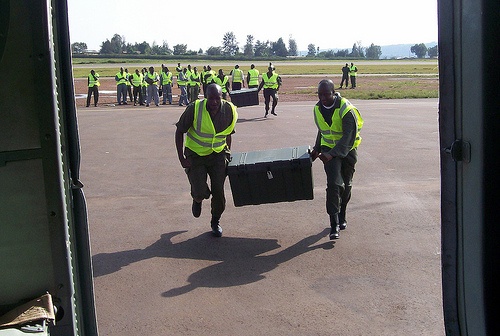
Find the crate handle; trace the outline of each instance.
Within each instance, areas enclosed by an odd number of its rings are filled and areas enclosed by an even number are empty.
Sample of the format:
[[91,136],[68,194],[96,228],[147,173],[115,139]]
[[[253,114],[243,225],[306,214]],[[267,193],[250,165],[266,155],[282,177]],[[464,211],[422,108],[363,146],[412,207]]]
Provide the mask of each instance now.
[[267,172],[267,176],[269,180],[274,178],[273,177],[273,176],[271,171],[269,169]]
[[239,165],[244,165],[245,161],[246,161],[247,153],[248,152],[243,152],[245,153],[242,153],[241,157],[240,155]]

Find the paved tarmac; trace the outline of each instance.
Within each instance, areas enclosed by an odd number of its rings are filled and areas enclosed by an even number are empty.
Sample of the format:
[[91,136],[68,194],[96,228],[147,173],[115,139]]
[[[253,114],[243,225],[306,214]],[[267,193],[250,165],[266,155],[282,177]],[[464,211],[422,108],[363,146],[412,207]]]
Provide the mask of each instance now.
[[[176,106],[146,107],[121,106],[79,108],[78,115],[82,157],[81,176],[87,200],[93,260],[97,313],[100,335],[274,335],[444,335],[441,294],[440,245],[440,192],[437,99],[353,101],[365,119],[352,197],[348,210],[348,226],[337,241],[328,241],[328,220],[325,210],[325,175],[319,160],[313,163],[314,200],[238,207],[233,204],[229,181],[226,182],[227,207],[221,221],[225,233],[221,239],[209,235],[209,203],[205,201],[200,219],[192,216],[188,181],[177,159],[174,141],[175,123],[184,108]],[[233,139],[233,152],[313,145],[316,133],[312,112],[313,102],[278,104],[278,117],[263,118],[263,105],[239,108],[239,119]]]

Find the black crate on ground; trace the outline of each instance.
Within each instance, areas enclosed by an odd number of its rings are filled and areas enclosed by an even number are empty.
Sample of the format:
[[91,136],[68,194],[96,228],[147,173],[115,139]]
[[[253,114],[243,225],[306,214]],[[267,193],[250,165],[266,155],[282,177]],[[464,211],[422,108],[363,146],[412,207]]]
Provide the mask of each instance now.
[[313,192],[312,161],[309,152],[309,146],[294,147],[251,152],[233,153],[231,161],[228,166],[228,176],[235,206],[253,205],[301,200],[313,200]]
[[257,88],[253,88],[251,89],[244,89],[232,91],[228,94],[230,94],[231,102],[238,107],[242,107],[249,106],[259,105],[259,99],[258,90]]

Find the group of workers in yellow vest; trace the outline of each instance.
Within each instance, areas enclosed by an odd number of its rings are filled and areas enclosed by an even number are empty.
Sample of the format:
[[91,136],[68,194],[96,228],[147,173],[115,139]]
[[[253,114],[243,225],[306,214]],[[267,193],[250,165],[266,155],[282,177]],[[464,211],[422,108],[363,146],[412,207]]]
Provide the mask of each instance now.
[[356,66],[355,66],[353,62],[352,61],[350,67],[348,63],[345,63],[345,66],[341,68],[342,72],[342,78],[339,89],[342,89],[345,81],[345,88],[349,88],[349,76],[351,80],[351,89],[355,89],[356,87],[356,79],[358,70]]
[[[115,76],[117,88],[117,105],[128,105],[127,98],[135,105],[148,106],[153,102],[158,107],[160,103],[160,97],[162,96],[162,105],[173,104],[173,86],[175,77],[180,91],[178,106],[187,106],[190,102],[195,101],[203,89],[203,96],[206,97],[206,89],[209,84],[216,83],[221,87],[223,99],[228,99],[228,93],[242,89],[246,86],[250,89],[264,89],[264,96],[266,104],[266,117],[268,113],[270,98],[273,98],[272,114],[276,115],[275,110],[278,101],[277,92],[281,83],[281,79],[270,62],[272,73],[262,73],[262,82],[259,81],[260,73],[253,63],[246,76],[237,64],[227,76],[221,68],[217,72],[213,70],[210,65],[204,66],[200,73],[197,68],[190,65],[183,68],[179,62],[173,74],[166,65],[162,64],[159,74],[153,67],[138,69],[131,73],[125,68],[121,67],[119,72]],[[99,94],[98,88],[99,84],[99,75],[93,69],[88,76],[87,108],[90,104],[91,95],[94,94],[94,105],[97,106]]]
[[[217,73],[212,69],[210,65],[204,66],[200,73],[196,67],[192,68],[190,64],[184,69],[179,62],[176,68],[177,76],[177,84],[181,91],[181,96],[179,100],[179,105],[185,105],[197,99],[202,88],[204,97],[206,97],[206,89],[209,84],[214,83],[218,84],[222,90],[222,98],[227,100],[227,94],[231,91],[241,90],[245,85],[245,76],[243,71],[237,65],[230,71],[229,75],[224,74],[223,69],[219,69]],[[247,83],[249,88],[257,88],[259,84],[259,72],[253,63],[247,75]],[[231,84],[231,90],[229,86]]]

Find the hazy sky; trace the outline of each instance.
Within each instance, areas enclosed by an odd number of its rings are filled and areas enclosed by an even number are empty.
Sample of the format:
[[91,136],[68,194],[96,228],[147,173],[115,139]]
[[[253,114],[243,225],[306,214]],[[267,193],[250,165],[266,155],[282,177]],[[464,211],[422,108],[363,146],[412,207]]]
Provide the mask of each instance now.
[[140,43],[144,41],[161,45],[165,40],[171,49],[178,44],[186,44],[189,50],[207,49],[212,46],[221,47],[224,33],[233,32],[241,50],[245,44],[247,35],[254,36],[254,43],[258,40],[276,42],[281,36],[287,47],[290,36],[296,41],[298,50],[306,50],[310,43],[321,49],[351,49],[354,43],[360,42],[361,46],[368,47],[372,43],[380,46],[394,44],[408,44],[437,42],[437,0],[376,0],[322,1],[318,0],[300,1],[265,1],[261,0],[239,1],[210,1],[190,0],[177,2],[156,0],[68,0],[71,43],[78,42],[85,42],[89,49],[99,50],[101,43],[117,34],[122,35],[127,43]]

